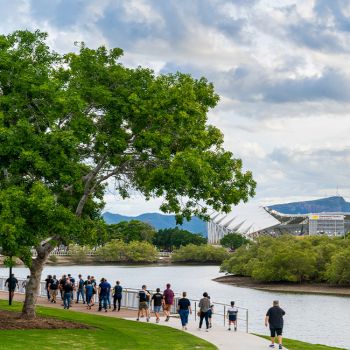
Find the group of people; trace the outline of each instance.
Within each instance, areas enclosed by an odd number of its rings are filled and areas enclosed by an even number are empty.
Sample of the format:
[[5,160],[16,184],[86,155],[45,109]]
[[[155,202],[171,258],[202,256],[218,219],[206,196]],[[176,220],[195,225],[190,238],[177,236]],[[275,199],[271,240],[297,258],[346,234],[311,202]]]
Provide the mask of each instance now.
[[69,309],[72,305],[75,298],[75,304],[81,302],[86,305],[87,309],[91,309],[95,302],[95,295],[97,295],[99,300],[98,309],[99,311],[111,309],[111,292],[112,290],[113,302],[113,311],[120,311],[123,288],[118,280],[113,287],[111,285],[105,278],[101,278],[100,282],[97,281],[94,276],[88,276],[85,280],[80,273],[76,282],[75,278],[69,274],[65,274],[59,279],[57,279],[56,275],[48,275],[45,281],[45,289],[46,287],[48,301],[56,304],[58,292],[59,293],[63,302],[64,309]]
[[[64,308],[68,309],[72,306],[73,300],[76,303],[82,302],[89,309],[94,306],[95,298],[95,294],[98,298],[98,311],[111,309],[111,295],[113,299],[113,311],[120,311],[123,294],[123,288],[118,280],[113,287],[105,278],[101,278],[98,284],[94,276],[88,276],[85,280],[80,273],[77,280],[69,274],[65,274],[59,279],[54,275],[48,275],[45,281],[45,286],[47,293],[47,298],[49,302],[56,303],[58,293],[60,293]],[[146,317],[147,322],[149,322],[152,308],[156,319],[156,323],[160,323],[160,314],[162,309],[167,323],[169,321],[172,308],[174,308],[175,294],[168,283],[165,290],[162,293],[158,287],[153,295],[144,284],[138,293],[139,305],[137,319],[138,322],[141,317]],[[265,318],[265,326],[270,328],[271,342],[270,347],[275,348],[275,338],[277,337],[279,349],[282,349],[282,341],[283,319],[285,312],[279,305],[279,301],[275,300],[272,307],[268,309]],[[206,326],[206,332],[212,327],[212,316],[214,311],[214,307],[207,292],[204,293],[198,304],[199,330],[201,329],[204,321]],[[183,331],[187,329],[189,314],[192,314],[191,302],[187,297],[187,293],[183,292],[181,298],[177,301],[176,310],[180,317]],[[228,331],[237,330],[237,321],[238,309],[235,305],[235,301],[231,301],[230,306],[227,310],[228,326]],[[8,288],[12,298],[16,287],[19,288],[18,281],[12,273],[11,277],[6,280],[5,284]],[[29,275],[27,278],[21,285],[25,288],[29,280]]]

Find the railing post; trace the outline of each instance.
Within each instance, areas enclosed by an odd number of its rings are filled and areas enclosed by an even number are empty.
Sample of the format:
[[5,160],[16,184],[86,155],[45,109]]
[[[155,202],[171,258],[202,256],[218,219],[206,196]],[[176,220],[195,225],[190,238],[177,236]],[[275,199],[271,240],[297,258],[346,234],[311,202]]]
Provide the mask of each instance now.
[[246,311],[246,333],[248,333],[248,308]]
[[224,328],[226,324],[226,305],[224,305],[224,310],[223,314],[224,320]]
[[126,298],[125,296],[126,302],[125,308],[128,309],[128,304],[129,296],[128,289],[125,289],[125,294]]
[[197,302],[195,302],[194,312],[195,316],[195,323],[197,319]]

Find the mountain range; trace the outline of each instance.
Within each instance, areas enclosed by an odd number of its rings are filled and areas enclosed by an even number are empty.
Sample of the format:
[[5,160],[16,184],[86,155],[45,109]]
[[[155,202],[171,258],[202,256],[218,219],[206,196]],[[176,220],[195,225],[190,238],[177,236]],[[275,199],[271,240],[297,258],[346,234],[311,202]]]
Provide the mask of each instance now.
[[[197,217],[193,217],[188,223],[185,219],[183,225],[176,225],[175,215],[166,215],[158,213],[147,213],[136,216],[127,216],[105,212],[103,215],[105,221],[109,224],[115,224],[124,221],[138,220],[149,223],[157,230],[167,228],[172,228],[178,226],[179,228],[187,230],[193,233],[199,233],[207,237],[207,223]],[[315,200],[295,202],[283,204],[279,204],[268,206],[269,208],[285,214],[304,214],[311,213],[334,212],[350,212],[350,203],[345,201],[343,197],[337,196],[336,196]]]

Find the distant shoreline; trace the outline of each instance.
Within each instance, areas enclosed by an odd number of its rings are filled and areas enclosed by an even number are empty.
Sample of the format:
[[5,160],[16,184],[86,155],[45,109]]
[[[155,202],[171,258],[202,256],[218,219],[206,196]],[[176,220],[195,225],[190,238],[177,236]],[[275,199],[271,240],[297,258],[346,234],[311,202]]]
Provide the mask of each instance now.
[[302,283],[304,284],[284,283],[262,283],[254,281],[251,277],[244,277],[231,275],[227,275],[212,279],[214,281],[227,284],[232,285],[239,287],[243,287],[272,292],[295,293],[309,294],[328,295],[350,297],[350,287],[334,287],[326,284],[318,283],[310,284]]

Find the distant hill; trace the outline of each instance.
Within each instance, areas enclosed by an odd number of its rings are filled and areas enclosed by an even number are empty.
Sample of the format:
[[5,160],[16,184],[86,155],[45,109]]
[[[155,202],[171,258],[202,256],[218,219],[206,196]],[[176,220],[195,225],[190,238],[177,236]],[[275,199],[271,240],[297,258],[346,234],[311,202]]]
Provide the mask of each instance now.
[[118,214],[114,214],[106,211],[103,215],[104,220],[109,224],[114,224],[123,221],[140,220],[138,221],[146,222],[150,224],[158,230],[166,228],[172,228],[178,226],[179,228],[187,230],[193,233],[199,233],[203,235],[203,236],[207,236],[207,226],[205,222],[197,217],[193,217],[188,223],[185,219],[183,225],[176,225],[175,216],[173,215],[167,215],[156,213],[148,213],[142,214],[138,216],[125,216]]
[[268,206],[269,208],[285,214],[306,214],[311,213],[334,212],[350,212],[350,203],[345,201],[343,197],[339,196],[335,196],[331,197],[315,200],[288,203],[284,204],[280,204]]

